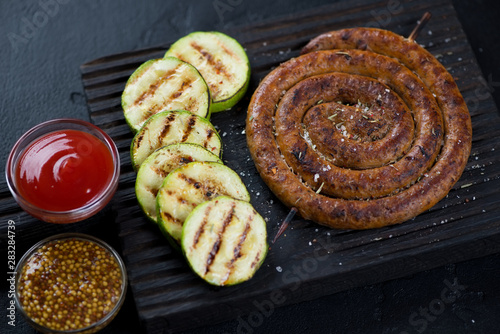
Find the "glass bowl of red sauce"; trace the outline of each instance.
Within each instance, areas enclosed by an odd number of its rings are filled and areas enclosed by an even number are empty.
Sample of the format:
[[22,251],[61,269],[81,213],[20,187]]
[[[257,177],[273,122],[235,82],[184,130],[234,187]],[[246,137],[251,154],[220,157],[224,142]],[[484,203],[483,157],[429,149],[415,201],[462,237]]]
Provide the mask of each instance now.
[[40,124],[27,131],[14,145],[7,160],[6,171],[7,184],[14,198],[23,210],[35,217],[46,222],[63,224],[77,222],[90,217],[104,208],[112,198],[117,188],[120,171],[120,161],[118,151],[113,141],[106,133],[96,126],[86,121],[75,119],[55,119]]

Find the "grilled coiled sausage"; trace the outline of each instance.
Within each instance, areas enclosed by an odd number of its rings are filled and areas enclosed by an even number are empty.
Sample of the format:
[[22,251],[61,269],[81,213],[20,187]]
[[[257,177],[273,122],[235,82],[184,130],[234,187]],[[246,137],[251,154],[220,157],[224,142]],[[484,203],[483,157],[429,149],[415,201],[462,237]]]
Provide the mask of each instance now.
[[248,109],[246,129],[247,141],[253,160],[262,178],[279,199],[287,206],[296,208],[302,217],[333,228],[356,229],[374,228],[403,222],[432,207],[446,195],[460,177],[470,154],[472,134],[470,116],[465,103],[452,77],[432,55],[416,43],[386,30],[367,28],[355,28],[331,32],[318,36],[304,47],[301,55],[282,64],[267,75],[261,82],[253,95]]

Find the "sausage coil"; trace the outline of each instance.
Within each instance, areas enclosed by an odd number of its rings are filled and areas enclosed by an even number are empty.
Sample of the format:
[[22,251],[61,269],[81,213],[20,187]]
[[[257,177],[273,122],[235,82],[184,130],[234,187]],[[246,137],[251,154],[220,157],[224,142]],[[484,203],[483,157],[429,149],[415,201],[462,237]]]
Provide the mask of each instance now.
[[276,196],[288,207],[295,207],[302,217],[333,228],[352,229],[375,228],[404,222],[429,209],[445,196],[461,176],[470,154],[472,133],[470,115],[454,79],[430,53],[413,41],[386,30],[367,28],[355,28],[330,32],[313,39],[304,47],[300,56],[289,60],[273,70],[262,80],[252,97],[248,110],[246,125],[247,142],[258,172]]

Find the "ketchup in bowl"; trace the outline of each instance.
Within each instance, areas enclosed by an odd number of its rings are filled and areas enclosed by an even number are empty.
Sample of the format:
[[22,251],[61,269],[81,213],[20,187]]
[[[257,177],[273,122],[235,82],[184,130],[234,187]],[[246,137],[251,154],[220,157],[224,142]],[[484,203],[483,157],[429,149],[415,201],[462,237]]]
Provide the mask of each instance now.
[[110,200],[116,189],[119,172],[119,159],[116,147],[108,135],[98,128],[91,124],[80,120],[55,120],[40,124],[26,133],[15,145],[9,157],[7,164],[7,179],[13,196],[24,210],[36,217],[43,220],[56,223],[67,223],[81,220],[91,216],[104,207]]
[[104,191],[106,186],[112,178],[114,169],[112,157],[107,147],[101,141],[91,134],[77,130],[60,130],[48,134],[38,139],[27,148],[19,159],[16,176],[18,186],[20,194],[33,204],[43,209],[53,211],[64,211],[76,209],[85,205]]

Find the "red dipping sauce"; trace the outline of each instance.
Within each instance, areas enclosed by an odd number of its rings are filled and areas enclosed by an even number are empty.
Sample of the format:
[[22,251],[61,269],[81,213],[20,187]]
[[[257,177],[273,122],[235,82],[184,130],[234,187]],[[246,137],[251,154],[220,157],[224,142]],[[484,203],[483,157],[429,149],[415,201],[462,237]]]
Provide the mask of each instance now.
[[66,211],[79,208],[90,202],[104,191],[113,177],[114,169],[114,163],[110,152],[103,142],[91,134],[77,130],[67,129],[53,132],[39,138],[28,147],[19,158],[16,174],[16,182],[20,195],[39,208],[50,211]]
[[76,119],[54,119],[40,124],[30,129],[20,137],[13,147],[7,160],[6,169],[7,184],[14,198],[21,208],[36,218],[47,222],[64,224],[80,221],[92,216],[104,208],[115,194],[118,185],[120,172],[120,159],[118,150],[114,142],[103,130],[88,122]]

